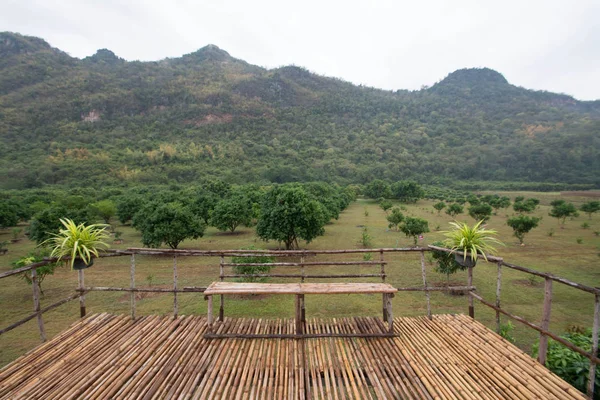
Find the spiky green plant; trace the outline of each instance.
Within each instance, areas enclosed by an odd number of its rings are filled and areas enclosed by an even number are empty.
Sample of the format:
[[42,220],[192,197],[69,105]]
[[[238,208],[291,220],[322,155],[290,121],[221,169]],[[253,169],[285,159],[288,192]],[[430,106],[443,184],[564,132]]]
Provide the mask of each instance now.
[[52,247],[51,257],[57,257],[59,261],[66,257],[70,257],[69,263],[72,269],[76,258],[80,258],[84,263],[89,264],[93,256],[99,257],[99,250],[108,248],[109,246],[105,241],[110,237],[106,232],[107,224],[101,224],[83,225],[85,224],[76,225],[71,219],[60,219],[60,221],[65,228],[61,230],[56,234],[41,244]]
[[449,222],[454,229],[443,232],[447,239],[443,243],[454,252],[459,251],[463,251],[463,258],[465,261],[468,254],[473,261],[477,260],[477,254],[481,254],[487,262],[487,254],[495,254],[497,251],[493,244],[505,245],[501,241],[492,236],[498,233],[494,230],[490,230],[480,226],[485,220],[481,220],[471,227],[465,223],[455,222]]

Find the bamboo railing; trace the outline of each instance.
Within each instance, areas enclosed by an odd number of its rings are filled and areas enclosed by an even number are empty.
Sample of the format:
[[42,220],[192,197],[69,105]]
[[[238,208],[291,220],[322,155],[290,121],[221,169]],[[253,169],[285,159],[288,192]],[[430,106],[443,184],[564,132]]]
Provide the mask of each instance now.
[[[37,321],[41,342],[47,341],[42,314],[79,298],[81,318],[86,315],[85,297],[87,293],[94,291],[115,291],[130,292],[131,318],[136,319],[136,304],[135,293],[142,292],[173,293],[173,316],[178,317],[178,293],[202,293],[205,287],[180,287],[178,283],[177,257],[219,257],[219,280],[242,277],[265,277],[297,279],[303,282],[307,279],[380,278],[384,283],[387,278],[385,253],[419,252],[423,287],[397,287],[398,291],[420,291],[425,292],[427,306],[427,317],[432,318],[430,292],[435,291],[463,290],[468,292],[468,315],[475,319],[474,300],[496,311],[496,331],[500,332],[500,316],[503,315],[538,332],[540,336],[538,355],[538,361],[544,365],[546,361],[549,337],[590,360],[590,367],[587,391],[588,396],[593,397],[595,372],[600,361],[598,357],[598,335],[600,328],[600,288],[583,285],[555,275],[534,270],[505,262],[502,258],[488,256],[486,261],[496,265],[497,273],[495,303],[489,302],[477,293],[473,283],[473,267],[468,269],[466,286],[444,287],[432,287],[428,285],[425,264],[425,253],[433,250],[450,252],[450,250],[434,246],[427,247],[330,250],[303,250],[289,251],[267,250],[182,250],[133,248],[105,253],[101,257],[131,256],[129,288],[109,287],[86,287],[84,270],[78,271],[78,286],[75,294],[43,308],[41,307],[36,269],[56,260],[49,259],[21,268],[0,273],[0,279],[29,272],[32,280],[33,313],[22,319],[0,330],[0,335],[12,330],[35,318]],[[592,335],[592,351],[588,352],[549,331],[551,315],[553,286],[554,282],[592,294],[594,298],[594,309]],[[508,312],[501,307],[502,275],[503,267],[544,278],[544,300],[540,326]],[[153,288],[137,288],[135,280],[136,255],[173,256],[173,289]],[[281,262],[269,263],[270,266],[300,268],[300,273],[255,274],[249,275],[226,273],[226,269],[238,266],[257,266],[266,264],[242,263],[225,263],[225,257],[257,255],[280,257],[299,257],[301,262]],[[370,266],[377,268],[377,272],[360,274],[341,273],[337,274],[309,274],[306,270],[318,266],[343,267],[352,266]],[[323,255],[362,254],[365,253],[379,253],[379,261],[306,261],[307,257]],[[219,314],[219,319],[224,320],[224,299],[221,295]]]

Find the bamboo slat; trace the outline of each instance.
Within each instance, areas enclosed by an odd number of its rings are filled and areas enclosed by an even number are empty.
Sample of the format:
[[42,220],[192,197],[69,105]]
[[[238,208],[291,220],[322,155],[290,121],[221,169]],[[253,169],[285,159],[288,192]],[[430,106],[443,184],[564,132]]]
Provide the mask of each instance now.
[[66,399],[75,398],[98,399],[244,399],[295,400],[318,399],[508,399],[585,399],[584,395],[547,370],[535,360],[481,324],[464,315],[434,315],[431,320],[426,317],[394,319],[395,337],[389,338],[343,337],[352,335],[382,333],[388,328],[379,318],[363,317],[306,320],[305,333],[315,337],[300,339],[267,338],[271,335],[293,335],[295,331],[294,319],[235,319],[227,317],[215,325],[216,334],[262,335],[266,338],[242,339],[238,338],[206,339],[207,322],[204,316],[140,316],[135,320],[123,315],[98,314],[85,317],[57,336],[0,370],[0,399]]

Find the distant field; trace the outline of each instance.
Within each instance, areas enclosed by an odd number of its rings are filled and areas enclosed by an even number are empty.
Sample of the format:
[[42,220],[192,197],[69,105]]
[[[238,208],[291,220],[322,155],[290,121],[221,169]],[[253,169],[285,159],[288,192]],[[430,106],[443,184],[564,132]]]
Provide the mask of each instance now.
[[[506,217],[513,214],[512,209],[502,211],[491,219],[488,226],[499,231],[499,238],[507,244],[498,253],[507,261],[538,270],[550,272],[590,286],[600,286],[600,237],[593,233],[600,231],[600,214],[589,220],[585,214],[567,221],[565,229],[560,229],[557,220],[548,216],[549,203],[558,197],[580,204],[600,194],[596,191],[558,193],[506,192],[512,199],[516,195],[540,198],[541,206],[534,215],[544,217],[540,226],[525,237],[525,246],[519,246],[506,222]],[[409,247],[413,241],[402,234],[388,229],[385,214],[374,201],[358,200],[342,213],[339,219],[326,227],[326,234],[308,245],[302,244],[306,249],[335,249],[358,248],[362,227],[366,226],[373,239],[373,247]],[[513,313],[538,324],[542,313],[543,284],[541,280],[530,281],[526,275],[505,269],[503,273],[502,305]],[[551,323],[551,330],[560,333],[572,325],[592,326],[593,296],[555,283]],[[307,296],[307,317],[363,315],[380,315],[381,299],[377,296]],[[226,315],[274,318],[293,316],[293,300],[291,296],[226,299]],[[0,327],[4,327],[30,313],[32,309],[31,289],[24,281],[12,277],[0,280]],[[233,249],[252,244],[265,248],[276,248],[276,243],[265,243],[255,237],[253,229],[244,228],[236,235],[221,233],[211,228],[202,239],[184,242],[180,248],[211,249]],[[86,271],[86,286],[129,286],[129,257],[99,259],[94,266]],[[39,344],[36,322],[31,322],[0,337],[0,367]],[[137,256],[136,279],[138,286],[170,287],[172,283],[172,258]],[[218,277],[218,258],[180,258],[178,262],[180,286],[206,286]],[[418,254],[386,255],[389,282],[395,286],[422,285]],[[420,244],[429,244],[444,237],[438,230],[447,229],[451,218],[442,212],[439,216],[432,206],[433,202],[421,200],[415,205],[405,205],[407,214],[428,219],[431,231]],[[48,305],[71,294],[77,283],[76,273],[62,267],[44,282],[42,304]],[[129,313],[129,295],[124,293],[95,293],[87,295],[88,312]],[[44,315],[48,336],[52,337],[79,318],[78,302],[74,301]],[[394,312],[398,317],[426,314],[425,294],[421,293],[400,293],[394,299]],[[167,314],[172,311],[173,296],[165,294],[138,295],[138,314]],[[475,270],[475,285],[483,297],[493,302],[495,294],[496,265],[480,262]],[[467,297],[433,293],[432,306],[434,313],[467,313]],[[180,314],[206,314],[206,303],[200,294],[181,294],[179,302]],[[9,252],[0,258],[0,272],[10,269],[10,262],[34,248],[34,244],[26,239],[9,246]],[[529,352],[538,334],[514,322],[517,344]],[[139,234],[128,226],[118,226],[123,233],[124,244],[112,248],[141,247]],[[476,304],[476,318],[494,328],[494,312]],[[445,276],[435,273],[432,264],[428,262],[428,284],[445,284]],[[459,273],[450,279],[457,284],[466,283],[466,273]],[[332,267],[315,267],[314,273],[339,272]],[[0,241],[11,239],[7,230],[0,233]],[[322,257],[329,260],[349,260],[353,257]],[[344,270],[368,272],[368,268],[355,267]],[[461,215],[458,220],[474,222],[469,216]],[[585,221],[591,226],[587,230],[581,226]]]

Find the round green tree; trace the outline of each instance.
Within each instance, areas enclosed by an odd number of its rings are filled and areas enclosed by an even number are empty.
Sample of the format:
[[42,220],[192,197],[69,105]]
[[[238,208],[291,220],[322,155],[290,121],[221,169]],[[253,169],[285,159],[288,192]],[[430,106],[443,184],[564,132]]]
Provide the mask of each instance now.
[[219,201],[213,210],[210,217],[211,225],[222,231],[227,231],[234,232],[239,225],[244,225],[248,226],[251,224],[253,214],[252,203],[242,196],[236,196]]
[[433,205],[434,209],[436,209],[438,213],[438,215],[440,214],[441,210],[445,208],[446,207],[446,203],[442,201],[439,202]]
[[256,228],[257,235],[264,240],[276,240],[285,244],[286,249],[298,248],[298,239],[304,240],[308,243],[317,237],[324,234],[324,227],[327,222],[327,212],[319,202],[313,199],[301,187],[276,186],[266,194],[262,203],[260,216]]
[[464,209],[462,205],[457,203],[454,203],[449,205],[445,212],[449,215],[454,218],[459,214],[460,214],[464,213]]
[[518,215],[507,220],[507,225],[511,227],[514,232],[514,236],[518,238],[521,245],[523,245],[524,241],[524,236],[532,229],[537,227],[541,219],[542,218],[536,217],[532,217],[524,215]]
[[196,239],[203,236],[205,230],[205,226],[199,218],[195,216],[189,208],[177,202],[165,203],[152,202],[145,205],[133,218],[133,226],[141,232],[142,236],[142,243],[148,247],[159,247],[164,243],[168,245],[171,249],[176,249],[181,242],[186,239]]
[[387,216],[387,219],[389,223],[389,227],[393,229],[398,230],[398,225],[404,220],[404,216],[403,214],[398,207],[394,207],[391,212],[391,214]]
[[472,205],[468,209],[469,215],[477,221],[482,221],[480,220],[487,221],[491,217],[492,213],[492,208],[489,204],[485,203],[480,203]]
[[429,232],[428,222],[426,220],[416,217],[406,217],[404,221],[400,227],[400,231],[401,231],[408,237],[412,237],[414,241],[414,245],[416,246],[418,237],[423,234]]

